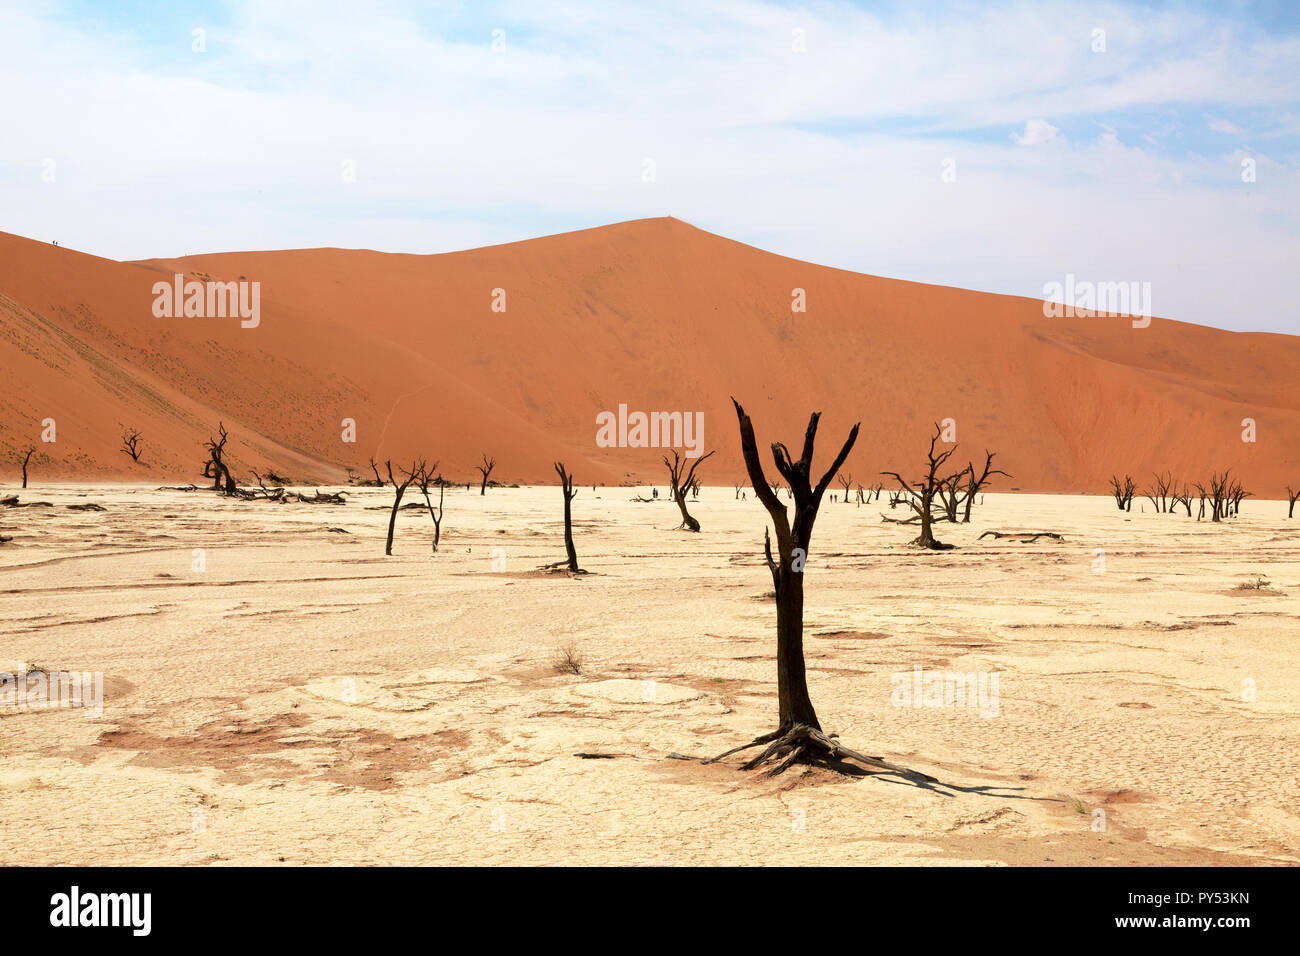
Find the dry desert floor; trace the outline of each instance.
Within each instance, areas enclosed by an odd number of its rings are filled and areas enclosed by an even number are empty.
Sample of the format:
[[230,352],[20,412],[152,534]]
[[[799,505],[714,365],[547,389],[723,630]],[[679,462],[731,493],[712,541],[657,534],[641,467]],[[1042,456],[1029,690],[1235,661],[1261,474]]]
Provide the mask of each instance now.
[[[881,521],[887,503],[823,505],[808,560],[805,641],[810,691],[824,727],[856,749],[939,777],[928,787],[885,772],[849,776],[799,766],[776,778],[669,756],[711,756],[775,727],[774,603],[760,552],[766,512],[728,488],[706,487],[692,506],[704,532],[680,533],[674,504],[634,502],[635,488],[582,488],[573,504],[582,578],[536,571],[563,556],[559,488],[449,490],[440,553],[431,554],[431,519],[420,509],[400,513],[394,556],[382,555],[390,490],[353,489],[347,506],[253,503],[142,486],[40,486],[15,493],[38,506],[1,509],[0,671],[103,672],[103,710],[0,706],[0,831],[9,864],[1297,864],[1300,854],[1300,518],[1287,520],[1285,503],[1247,500],[1242,517],[1217,525],[1179,516],[1117,511],[1109,498],[989,494],[969,525],[938,526],[955,551],[922,554],[906,547],[913,530]],[[997,674],[996,707],[897,706],[894,675],[911,675]],[[1064,541],[978,541],[987,529],[1052,530]],[[556,654],[572,644],[581,673],[558,673]]]

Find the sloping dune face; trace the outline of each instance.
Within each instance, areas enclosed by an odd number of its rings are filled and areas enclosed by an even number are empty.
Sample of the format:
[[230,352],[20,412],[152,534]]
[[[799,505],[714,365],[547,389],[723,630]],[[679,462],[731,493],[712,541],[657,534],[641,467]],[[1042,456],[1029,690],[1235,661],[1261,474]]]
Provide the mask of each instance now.
[[[496,481],[551,481],[553,460],[564,460],[581,484],[663,480],[662,449],[610,446],[597,440],[600,413],[673,412],[703,416],[703,447],[718,452],[700,471],[705,484],[739,483],[743,473],[731,395],[752,413],[760,442],[800,442],[810,410],[823,410],[822,441],[839,441],[859,418],[864,429],[846,467],[859,483],[874,485],[882,469],[916,471],[935,421],[953,419],[961,464],[992,448],[1012,478],[994,487],[1047,492],[1104,492],[1111,473],[1169,471],[1188,482],[1229,467],[1259,496],[1275,497],[1300,478],[1296,436],[1300,434],[1300,337],[1226,332],[1157,318],[1138,329],[1128,317],[1045,317],[1042,302],[854,274],[776,256],[668,219],[653,219],[446,255],[420,256],[328,249],[220,254],[120,264],[0,233],[0,346],[7,387],[0,391],[0,449],[7,478],[29,444],[38,447],[33,463],[44,478],[200,479],[204,442],[222,420],[231,434],[228,456],[240,481],[268,469],[302,482],[341,480],[347,468],[369,472],[368,459],[439,461],[442,474],[469,482],[482,452],[497,459]],[[233,316],[158,316],[156,283],[172,284],[178,272],[185,281],[259,283],[257,325]],[[136,464],[120,448],[125,427],[144,434],[144,455]],[[44,420],[55,419],[57,441],[41,442]],[[1253,420],[1255,441],[1243,441],[1244,419]]]

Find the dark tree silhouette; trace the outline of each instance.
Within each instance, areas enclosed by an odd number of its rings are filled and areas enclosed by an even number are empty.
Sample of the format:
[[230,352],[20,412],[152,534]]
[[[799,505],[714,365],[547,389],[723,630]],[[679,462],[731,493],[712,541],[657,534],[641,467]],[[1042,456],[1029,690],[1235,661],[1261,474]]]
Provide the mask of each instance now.
[[[441,476],[433,478],[438,468],[438,461],[427,467],[421,463],[419,472],[415,479],[418,487],[425,500],[428,511],[436,529],[432,545],[432,552],[437,553],[440,540],[440,526],[444,511],[445,482],[441,481]],[[429,493],[429,486],[431,482],[436,483],[439,489],[439,504],[435,512]]]
[[678,529],[685,528],[692,532],[700,532],[700,524],[687,510],[685,499],[687,491],[696,487],[695,471],[701,464],[716,452],[711,451],[692,461],[688,471],[686,466],[689,459],[683,459],[674,448],[671,462],[667,456],[663,456],[664,464],[668,467],[672,495],[679,507],[682,517],[682,522]]
[[142,451],[141,445],[142,437],[139,431],[133,428],[127,428],[123,434],[123,446],[122,451],[130,456],[135,462],[139,462]]
[[394,475],[390,459],[385,461],[389,481],[393,486],[395,494],[389,521],[385,552],[385,556],[391,556],[397,515],[405,491],[425,467],[423,461],[415,461],[409,470],[402,472],[404,478],[399,481]]
[[209,460],[204,464],[203,476],[214,479],[212,489],[228,495],[236,495],[238,487],[224,458],[225,448],[229,437],[223,423],[219,421],[218,438],[211,438],[204,444],[209,453]]
[[1172,510],[1172,504],[1168,500],[1171,490],[1177,485],[1170,472],[1153,474],[1153,484],[1148,488],[1143,490],[1144,496],[1152,502],[1156,513],[1166,513]]
[[558,562],[545,566],[546,570],[557,569],[564,567],[569,573],[587,573],[579,567],[572,535],[571,501],[577,495],[573,488],[573,477],[566,469],[562,462],[556,461],[554,465],[555,470],[561,481],[561,486],[564,497],[564,532],[567,560]]
[[911,507],[920,523],[920,534],[910,543],[918,547],[929,550],[946,550],[952,547],[935,540],[932,530],[932,505],[941,482],[947,480],[937,477],[938,470],[956,450],[956,445],[946,451],[936,454],[935,447],[942,432],[937,422],[927,455],[928,463],[926,476],[914,485],[905,480],[896,472],[884,471],[883,475],[893,477],[908,496],[905,503]]
[[851,472],[846,475],[841,474],[836,479],[843,488],[844,492],[844,502],[849,503],[849,494],[854,480]]
[[950,475],[938,481],[936,492],[943,506],[943,518],[952,523],[956,523],[958,509],[962,503],[963,495],[963,480],[967,474],[967,469]]
[[1221,474],[1213,472],[1207,486],[1197,481],[1196,486],[1202,500],[1202,513],[1207,502],[1211,505],[1211,522],[1220,522],[1225,515],[1225,511],[1228,501],[1230,479],[1229,475],[1230,469]]
[[482,464],[474,467],[481,472],[481,479],[480,496],[485,495],[485,490],[490,478],[490,475],[496,463],[495,458],[491,459],[484,453],[482,456]]
[[1115,474],[1110,480],[1117,508],[1122,511],[1131,511],[1131,505],[1134,493],[1136,489],[1133,479],[1126,474],[1122,480]]
[[1288,509],[1288,518],[1293,517],[1296,503],[1300,498],[1300,490],[1294,490],[1289,486],[1287,487]]
[[22,488],[26,490],[28,481],[28,464],[35,451],[35,446],[29,446],[22,461]]
[[1002,475],[1009,478],[1014,477],[1000,469],[993,469],[991,463],[996,454],[986,449],[986,461],[981,474],[977,480],[975,476],[975,470],[972,462],[969,463],[966,473],[967,477],[967,482],[964,513],[962,523],[969,523],[971,519],[971,512],[975,497],[993,475]]
[[753,769],[769,761],[780,760],[769,774],[775,776],[797,762],[842,768],[845,758],[926,780],[934,779],[848,749],[822,730],[808,692],[802,639],[803,631],[804,572],[813,525],[825,491],[847,457],[858,435],[859,425],[855,424],[833,463],[814,488],[811,483],[811,466],[820,412],[813,412],[808,423],[800,459],[792,460],[786,446],[778,442],[770,445],[776,468],[789,485],[796,509],[792,525],[786,509],[766,480],[759,457],[753,425],[741,405],[733,399],[739,422],[742,451],[752,486],[768,512],[776,533],[778,558],[773,558],[770,537],[765,525],[765,557],[775,588],[777,612],[778,729],[706,762],[710,763],[747,749],[766,745],[762,753],[743,764],[742,769]]
[[375,482],[378,487],[384,487],[384,482],[378,471],[376,462],[373,456],[371,456],[369,462],[375,475]]

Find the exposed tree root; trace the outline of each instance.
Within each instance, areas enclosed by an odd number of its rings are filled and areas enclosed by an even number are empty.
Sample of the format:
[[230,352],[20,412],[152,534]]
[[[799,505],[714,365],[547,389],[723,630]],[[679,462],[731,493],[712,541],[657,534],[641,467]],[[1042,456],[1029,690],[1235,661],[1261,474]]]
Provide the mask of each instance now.
[[798,724],[788,729],[782,729],[763,735],[748,743],[725,752],[717,757],[704,760],[705,764],[715,763],[733,754],[756,747],[767,745],[760,754],[741,765],[740,770],[752,770],[772,761],[781,760],[767,775],[776,777],[795,763],[801,763],[838,769],[837,765],[849,759],[865,766],[891,771],[920,782],[938,782],[936,779],[920,772],[886,762],[878,757],[867,756],[844,746],[836,739],[808,725]]
[[1035,543],[1039,537],[1044,537],[1058,541],[1064,540],[1061,534],[1047,531],[1033,532],[1027,531],[1023,532],[1009,531],[1005,532],[990,530],[978,536],[981,540],[988,535],[996,539],[1011,539],[1018,540],[1024,543]]

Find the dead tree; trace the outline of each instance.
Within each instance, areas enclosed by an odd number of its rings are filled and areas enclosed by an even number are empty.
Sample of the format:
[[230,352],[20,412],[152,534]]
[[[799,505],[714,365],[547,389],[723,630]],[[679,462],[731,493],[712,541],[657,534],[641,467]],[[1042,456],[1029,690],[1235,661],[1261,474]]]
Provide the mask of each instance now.
[[792,460],[785,445],[777,441],[770,445],[776,468],[788,483],[793,496],[795,511],[792,525],[786,509],[766,481],[759,455],[753,425],[743,408],[733,399],[739,421],[742,451],[752,486],[768,512],[776,534],[778,558],[773,557],[770,537],[765,526],[764,555],[775,586],[777,612],[778,729],[708,761],[714,762],[746,749],[763,746],[762,752],[742,765],[745,771],[779,759],[769,775],[775,776],[796,762],[841,768],[845,759],[923,779],[931,778],[850,750],[823,732],[808,692],[803,646],[804,572],[813,525],[825,491],[847,457],[857,437],[860,425],[854,425],[833,463],[814,488],[811,483],[811,467],[820,412],[811,414],[799,460]]
[[378,471],[376,462],[373,456],[371,456],[369,462],[375,475],[375,482],[378,487],[384,487],[384,482]]
[[395,490],[395,496],[390,515],[385,552],[385,556],[391,556],[397,515],[400,507],[402,498],[407,488],[421,471],[425,467],[423,461],[415,461],[409,470],[402,472],[405,477],[400,482],[394,475],[390,459],[385,461],[389,480]]
[[735,495],[735,500],[740,500],[742,487],[742,484],[738,483],[734,485]]
[[570,573],[578,574],[587,573],[579,567],[572,535],[571,501],[577,495],[573,488],[573,477],[566,469],[562,462],[556,461],[554,465],[555,470],[561,481],[562,492],[564,496],[564,532],[567,560],[558,562],[545,566],[544,570],[551,570],[563,567]]
[[685,470],[688,459],[682,458],[674,448],[671,462],[665,454],[663,460],[669,471],[671,491],[682,515],[682,522],[678,529],[684,528],[692,532],[700,532],[699,522],[688,512],[684,496],[688,490],[696,486],[695,472],[699,465],[716,452],[711,451],[695,459],[691,464],[689,470]]
[[1236,517],[1239,513],[1241,502],[1247,497],[1253,496],[1250,492],[1246,491],[1239,480],[1234,480],[1227,490],[1226,495],[1230,509],[1230,513]]
[[1224,516],[1230,479],[1229,470],[1222,473],[1212,473],[1207,487],[1199,482],[1195,484],[1202,499],[1202,512],[1206,503],[1210,504],[1211,522],[1219,522]]
[[928,550],[946,550],[952,547],[935,540],[932,530],[933,517],[932,512],[933,501],[943,479],[937,477],[938,470],[951,456],[957,448],[955,444],[946,451],[936,454],[935,447],[942,432],[937,422],[927,455],[928,463],[926,476],[914,486],[895,472],[882,472],[882,474],[894,478],[908,495],[906,502],[913,510],[920,523],[920,534],[910,544]]
[[1300,500],[1300,490],[1294,490],[1289,486],[1287,487],[1288,509],[1288,518],[1293,517],[1295,507],[1297,500]]
[[123,446],[122,451],[130,456],[135,462],[139,462],[142,451],[141,445],[142,437],[139,431],[132,428],[127,428],[123,434]]
[[204,444],[209,453],[209,460],[204,464],[203,476],[214,479],[212,489],[228,495],[237,495],[238,487],[224,458],[225,448],[229,437],[223,423],[219,421],[218,439],[211,438]]
[[1121,480],[1118,475],[1113,475],[1110,481],[1118,509],[1122,511],[1131,511],[1132,498],[1136,489],[1133,479],[1127,475]]
[[[440,477],[434,478],[438,465],[437,461],[431,466],[425,467],[422,462],[416,479],[417,485],[425,500],[428,511],[435,528],[435,534],[432,544],[432,552],[437,553],[440,540],[440,526],[444,511],[445,484]],[[440,499],[436,512],[432,504],[429,491],[430,482],[437,483]]]
[[35,451],[35,446],[30,446],[26,452],[22,462],[22,488],[26,490],[28,479],[28,464]]
[[962,502],[963,495],[962,480],[968,472],[964,470],[953,474],[939,481],[936,489],[937,495],[943,507],[943,518],[955,524],[957,520],[957,512]]
[[853,478],[851,472],[846,476],[842,475],[838,476],[836,480],[841,484],[844,490],[844,499],[845,503],[849,503],[849,495],[853,481]]
[[1000,469],[993,469],[991,463],[996,454],[986,450],[986,461],[981,474],[977,480],[972,462],[969,463],[966,473],[967,477],[967,482],[964,513],[962,523],[970,523],[972,508],[976,494],[980,493],[987,481],[994,475],[1002,475],[1009,478],[1014,477]]
[[481,479],[480,496],[485,495],[485,490],[490,478],[490,475],[496,463],[495,459],[489,459],[484,452],[482,456],[482,464],[474,467],[481,472]]
[[1151,501],[1157,513],[1165,513],[1171,510],[1171,505],[1166,503],[1171,489],[1175,484],[1170,472],[1154,474],[1152,486],[1143,491],[1144,496]]
[[1171,494],[1169,510],[1172,514],[1177,505],[1182,504],[1186,511],[1188,517],[1191,517],[1191,492],[1185,483],[1179,492],[1171,490]]

